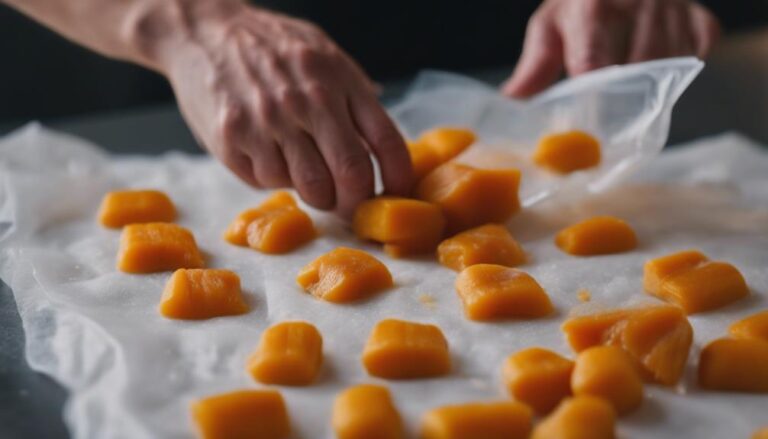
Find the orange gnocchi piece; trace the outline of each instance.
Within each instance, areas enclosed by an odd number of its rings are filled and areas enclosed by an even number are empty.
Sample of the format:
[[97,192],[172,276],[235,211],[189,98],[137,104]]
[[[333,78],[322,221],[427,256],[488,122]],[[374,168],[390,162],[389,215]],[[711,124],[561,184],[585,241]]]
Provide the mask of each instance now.
[[160,313],[167,318],[189,320],[213,318],[219,316],[236,315],[246,313],[249,309],[242,296],[240,280],[237,274],[229,270],[215,269],[178,269],[173,274],[165,286],[159,308]]
[[479,264],[493,264],[511,267],[523,264],[526,258],[523,249],[504,226],[497,224],[487,224],[460,233],[441,242],[437,249],[438,259],[441,264],[454,270],[459,271],[469,266]]
[[384,243],[385,252],[395,257],[434,251],[443,234],[445,221],[440,207],[423,201],[403,198],[383,196],[363,202],[356,210],[353,222],[353,230],[358,237]]
[[172,201],[165,193],[155,190],[126,190],[107,193],[103,198],[98,215],[100,223],[106,227],[113,228],[120,228],[126,225],[136,223],[161,222],[173,222],[176,216],[176,210]]
[[711,261],[699,251],[685,251],[647,261],[644,267],[644,285],[646,292],[681,307],[689,314],[713,310],[727,305],[749,295],[749,290],[741,273],[732,265],[724,262]]
[[503,368],[503,378],[509,393],[513,398],[532,407],[536,413],[541,414],[549,413],[565,398],[571,394],[570,383],[574,362],[546,349],[540,348],[529,348],[520,351],[508,357]]
[[244,246],[248,246],[248,237],[247,228],[252,222],[263,215],[267,211],[289,207],[298,207],[295,200],[289,192],[285,191],[277,191],[272,194],[256,208],[249,209],[242,212],[236,217],[228,227],[224,235],[224,239],[234,245]]
[[607,216],[598,216],[570,226],[560,231],[556,236],[555,243],[561,250],[572,255],[585,256],[612,254],[626,252],[636,248],[637,244],[636,234],[629,224],[618,218]]
[[531,409],[522,403],[509,401],[481,403],[472,403],[439,407],[428,412],[423,416],[420,437],[424,439],[525,439],[529,437],[532,427],[532,414]]
[[602,398],[586,395],[582,395],[566,399],[560,404],[553,413],[539,423],[534,430],[531,439],[616,439],[616,414],[611,404]]
[[130,224],[124,227],[121,236],[117,267],[119,270],[130,273],[148,273],[172,270],[183,268],[199,268],[204,266],[204,261],[191,232],[185,228],[171,223],[145,223],[141,224]]
[[362,359],[364,366],[370,375],[388,379],[406,379],[432,377],[444,375],[450,371],[451,363],[447,342],[441,330],[437,326],[393,319],[385,319],[377,324],[373,329],[364,348]]
[[345,390],[336,397],[333,407],[332,418],[332,426],[338,439],[401,439],[405,436],[401,418],[393,403],[389,390],[385,387],[377,385],[364,384],[351,387]]
[[192,416],[202,439],[258,438],[263,439],[283,439],[288,437],[291,431],[288,413],[283,398],[279,392],[272,390],[243,390],[207,397],[192,404]]
[[255,380],[267,384],[302,386],[311,384],[316,377],[322,364],[322,336],[315,326],[309,323],[300,321],[278,323],[270,327],[263,332],[258,347],[248,360],[247,369]]
[[752,439],[768,439],[768,426],[766,426],[754,432],[751,438]]
[[479,169],[456,163],[446,163],[430,173],[420,181],[416,190],[417,198],[441,206],[447,222],[446,228],[449,233],[455,233],[485,224],[506,221],[521,208],[518,196],[520,173],[518,169]]
[[248,246],[263,253],[274,254],[280,254],[289,252],[305,244],[315,238],[316,232],[311,219],[306,213],[297,207],[288,206],[286,207],[266,210],[249,224],[246,230]]
[[455,283],[457,291],[463,303],[465,314],[470,320],[489,320],[509,318],[535,318],[547,316],[553,311],[551,302],[545,291],[541,287],[530,275],[519,270],[499,265],[485,264],[477,264],[468,267],[459,273]]
[[759,339],[768,342],[768,310],[764,310],[764,311],[754,314],[732,324],[729,328],[729,333],[736,338],[750,338]]
[[707,389],[725,391],[761,393],[768,393],[768,341],[750,338],[740,339],[734,339],[722,338],[714,341],[705,346],[699,357],[698,381],[700,386]]
[[297,283],[308,292],[314,296],[327,301],[340,303],[356,301],[366,298],[393,285],[392,277],[386,266],[377,259],[364,251],[344,247],[340,247],[319,257],[302,269],[297,278]]
[[571,318],[564,323],[562,328],[570,345],[577,353],[590,347],[600,345],[608,345],[620,347],[632,356],[637,363],[641,365],[648,378],[665,385],[673,385],[678,382],[684,371],[693,338],[693,330],[684,313],[680,308],[672,306],[650,306],[640,308],[619,310]]
[[601,160],[601,150],[599,140],[586,132],[575,130],[545,136],[541,138],[533,155],[534,163],[540,166],[560,174],[565,174],[598,166]]
[[571,378],[571,388],[574,395],[589,395],[603,398],[610,402],[619,414],[625,414],[637,408],[643,400],[643,383],[631,357],[623,349],[613,346],[595,346],[582,351],[577,357]]
[[475,142],[476,138],[475,134],[469,130],[459,128],[441,127],[425,132],[416,142],[408,142],[408,147],[411,157],[414,173],[417,179],[421,179],[434,169],[456,157],[468,147]]

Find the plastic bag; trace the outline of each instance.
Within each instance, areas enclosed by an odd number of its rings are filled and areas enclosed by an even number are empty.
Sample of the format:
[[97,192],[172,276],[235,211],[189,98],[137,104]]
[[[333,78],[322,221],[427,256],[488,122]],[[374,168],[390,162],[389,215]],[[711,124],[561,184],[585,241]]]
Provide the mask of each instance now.
[[[559,192],[566,192],[571,199],[585,193],[601,191],[629,175],[651,160],[663,147],[667,139],[672,108],[679,97],[703,67],[703,62],[691,56],[606,68],[562,82],[529,101],[515,101],[501,96],[497,90],[473,79],[450,73],[427,72],[420,75],[402,102],[392,107],[390,111],[407,137],[414,138],[425,130],[442,125],[468,126],[479,134],[480,145],[472,148],[460,160],[483,167],[516,167],[523,172],[521,199],[524,206],[530,206]],[[598,137],[602,144],[602,163],[596,169],[574,173],[565,177],[553,175],[534,166],[528,158],[541,135],[579,128]]]

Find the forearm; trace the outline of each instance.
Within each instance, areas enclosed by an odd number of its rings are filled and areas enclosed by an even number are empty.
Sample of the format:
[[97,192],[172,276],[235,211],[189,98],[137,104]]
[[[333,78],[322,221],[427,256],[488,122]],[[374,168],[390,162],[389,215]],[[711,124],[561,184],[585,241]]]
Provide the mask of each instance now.
[[109,57],[130,61],[161,72],[165,60],[170,54],[193,38],[203,18],[214,20],[219,16],[225,16],[240,6],[240,1],[236,0],[0,0],[73,41]]

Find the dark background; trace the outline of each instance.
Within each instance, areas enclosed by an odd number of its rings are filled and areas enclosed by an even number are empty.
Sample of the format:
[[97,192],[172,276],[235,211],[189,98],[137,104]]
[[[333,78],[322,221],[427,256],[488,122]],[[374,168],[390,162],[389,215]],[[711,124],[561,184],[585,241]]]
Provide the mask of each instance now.
[[[191,151],[198,150],[176,109],[170,89],[162,78],[143,69],[95,55],[65,40],[6,7],[0,5],[0,135],[30,120],[40,120],[53,127],[87,137],[113,152],[157,154],[169,148]],[[366,68],[373,78],[385,84],[385,98],[392,98],[420,68],[458,70],[492,82],[501,81],[510,71],[519,53],[526,21],[539,2],[530,0],[367,1],[363,0],[272,0],[261,4],[316,21]],[[675,108],[670,136],[671,143],[729,130],[738,130],[768,145],[768,0],[704,0],[722,20],[726,36],[702,73]],[[0,438],[58,438],[68,436],[60,415],[67,392],[47,377],[30,371],[24,359],[24,335],[11,291],[0,280]]]

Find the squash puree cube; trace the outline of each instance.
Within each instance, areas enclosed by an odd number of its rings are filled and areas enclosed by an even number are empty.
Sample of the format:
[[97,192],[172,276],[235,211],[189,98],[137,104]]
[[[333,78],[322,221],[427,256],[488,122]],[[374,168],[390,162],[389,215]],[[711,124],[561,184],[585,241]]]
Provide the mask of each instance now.
[[712,310],[720,308],[749,295],[749,290],[743,276],[733,265],[723,262],[710,261],[704,255],[697,251],[686,251],[650,260],[646,263],[644,269],[644,286],[647,292],[662,299],[680,306],[689,314]]
[[424,177],[430,172],[443,163],[443,161],[436,151],[432,147],[431,145],[417,141],[412,142],[406,142],[407,147],[410,155],[413,172],[417,181]]
[[745,318],[732,324],[729,328],[729,334],[735,338],[750,338],[759,339],[768,342],[768,310],[765,310]]
[[602,398],[586,395],[582,395],[566,399],[547,417],[540,422],[535,428],[531,439],[616,439],[616,414],[611,404]]
[[532,428],[532,410],[524,404],[512,401],[504,401],[502,402],[480,403],[472,403],[439,407],[428,412],[422,418],[420,438],[427,439],[528,439]]
[[248,225],[246,231],[248,246],[264,253],[275,254],[290,252],[315,238],[316,234],[312,221],[306,213],[297,207],[291,206],[265,210]]
[[258,347],[248,360],[247,368],[252,377],[258,381],[267,384],[302,386],[311,384],[319,372],[322,362],[322,337],[316,327],[309,323],[300,321],[278,323],[270,327],[263,332]]
[[393,285],[392,277],[386,266],[377,259],[364,251],[345,247],[340,247],[319,257],[302,269],[297,278],[297,282],[301,287],[314,296],[327,301],[340,303],[361,300]]
[[553,310],[549,297],[537,282],[525,272],[512,268],[499,265],[487,264],[477,264],[468,267],[459,273],[455,283],[457,292],[463,303],[466,316],[472,320],[489,320],[511,318],[536,318],[549,315]]
[[637,239],[634,231],[629,224],[618,218],[607,216],[598,216],[570,226],[560,231],[556,236],[555,243],[562,251],[573,255],[584,256],[612,254],[626,252],[637,247]]
[[248,312],[248,306],[242,298],[240,280],[237,274],[229,270],[217,269],[177,269],[167,283],[163,292],[159,309],[161,314],[167,318],[192,320],[197,319],[205,319],[222,316],[242,314]]
[[503,379],[510,395],[516,400],[524,403],[533,408],[537,414],[546,414],[552,410],[565,398],[571,395],[570,383],[574,362],[546,349],[534,347],[522,350],[508,357],[503,368]]
[[598,345],[609,345],[623,348],[643,369],[648,378],[665,385],[673,385],[678,382],[684,371],[693,338],[693,330],[684,313],[680,308],[673,306],[649,306],[640,308],[618,310],[571,318],[564,323],[562,328],[571,347],[577,352]]
[[586,132],[575,130],[545,136],[541,138],[533,155],[534,163],[540,166],[560,174],[565,174],[598,166],[601,160],[601,149],[599,140]]
[[202,439],[248,439],[252,438],[267,439],[284,439],[290,435],[290,423],[284,400],[279,392],[272,390],[242,390],[208,397],[193,403],[191,409],[193,418]]
[[444,375],[450,371],[451,363],[447,341],[442,332],[437,326],[393,319],[386,319],[379,322],[373,329],[364,348],[362,359],[365,368],[371,375],[388,379],[406,379],[432,377]]
[[415,176],[420,179],[434,169],[442,164],[447,162],[459,155],[476,140],[475,134],[469,130],[460,128],[440,127],[428,131],[424,133],[414,142],[408,142],[408,147],[410,154]]
[[516,169],[479,169],[456,163],[446,163],[433,171],[421,180],[417,187],[417,198],[439,205],[442,209],[447,221],[447,232],[456,233],[491,222],[504,222],[520,209],[518,191],[520,180],[520,172]]
[[440,263],[456,271],[460,271],[469,266],[477,264],[493,264],[512,267],[523,264],[526,258],[523,249],[504,226],[497,224],[487,224],[460,233],[441,242],[437,251]]
[[277,191],[272,194],[256,208],[249,209],[242,212],[236,217],[228,227],[224,235],[224,239],[234,245],[244,246],[248,246],[247,231],[248,226],[256,219],[263,215],[265,211],[287,207],[298,207],[295,200],[289,192],[285,191]]
[[705,346],[699,357],[698,381],[700,386],[707,389],[725,391],[763,393],[768,393],[768,342],[757,339],[734,339],[723,338],[714,341]]
[[131,224],[124,227],[122,232],[117,266],[119,270],[130,273],[148,273],[172,270],[183,268],[199,268],[204,266],[204,260],[198,249],[195,239],[191,232],[185,228],[171,223],[145,223],[141,224]]
[[439,206],[423,201],[396,197],[382,196],[363,202],[356,210],[353,221],[353,230],[359,238],[372,240],[386,244],[385,249],[392,247],[388,253],[393,253],[397,256],[401,255],[407,255],[409,251],[416,253],[433,252],[443,235],[445,223],[442,211]]
[[571,378],[571,388],[574,395],[589,395],[603,398],[610,402],[619,414],[625,414],[635,409],[641,404],[643,397],[643,383],[632,359],[625,351],[620,348],[612,346],[596,346],[585,350],[578,354]]
[[120,228],[128,224],[154,222],[172,222],[176,216],[176,210],[173,203],[165,193],[155,190],[127,190],[110,192],[105,195],[102,201],[98,215],[100,223],[106,227],[113,228]]
[[379,385],[363,384],[347,388],[336,397],[333,407],[332,418],[332,426],[338,439],[402,439],[404,435],[402,420],[392,401],[389,390],[385,387]]

